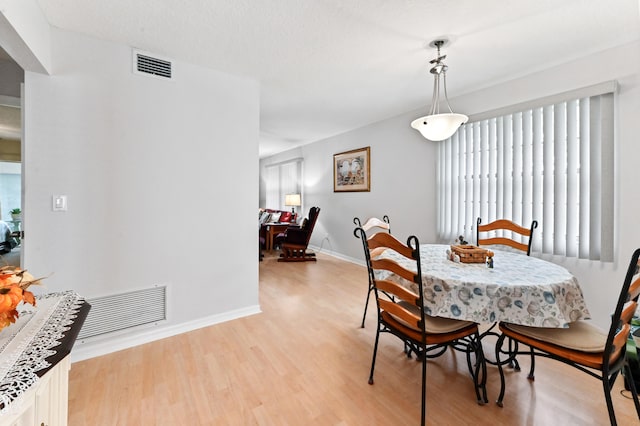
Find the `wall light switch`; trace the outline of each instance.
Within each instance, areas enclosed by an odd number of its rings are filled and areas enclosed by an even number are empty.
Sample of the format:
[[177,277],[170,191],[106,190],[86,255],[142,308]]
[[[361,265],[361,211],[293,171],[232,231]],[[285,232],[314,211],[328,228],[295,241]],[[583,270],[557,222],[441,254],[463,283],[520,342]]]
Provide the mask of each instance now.
[[52,198],[52,210],[55,211],[67,211],[67,196],[65,195],[53,195]]

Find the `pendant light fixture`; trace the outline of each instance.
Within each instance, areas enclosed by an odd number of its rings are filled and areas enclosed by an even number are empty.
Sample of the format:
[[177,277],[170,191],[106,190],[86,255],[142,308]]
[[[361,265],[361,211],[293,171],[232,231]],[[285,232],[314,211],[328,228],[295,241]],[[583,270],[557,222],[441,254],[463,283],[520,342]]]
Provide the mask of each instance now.
[[[440,56],[440,48],[448,42],[448,40],[434,40],[428,45],[437,48],[437,57],[429,62],[434,65],[429,72],[434,75],[434,83],[431,108],[428,115],[417,119],[411,123],[411,127],[419,131],[427,139],[433,141],[439,141],[444,140],[452,136],[460,126],[468,121],[468,116],[461,114],[453,113],[449,103],[446,85],[446,72],[448,67],[442,62],[447,56]],[[441,79],[443,88],[444,98],[449,111],[448,113],[440,113],[440,93]]]

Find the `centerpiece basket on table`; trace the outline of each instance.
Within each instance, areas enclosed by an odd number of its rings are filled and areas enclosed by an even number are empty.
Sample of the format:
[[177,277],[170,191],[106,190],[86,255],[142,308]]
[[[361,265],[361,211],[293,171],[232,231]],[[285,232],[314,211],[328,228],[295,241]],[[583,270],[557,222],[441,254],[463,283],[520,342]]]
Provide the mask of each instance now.
[[464,245],[451,245],[451,255],[452,257],[457,255],[461,263],[485,263],[488,258],[492,258],[494,254],[492,251],[472,245],[468,244]]

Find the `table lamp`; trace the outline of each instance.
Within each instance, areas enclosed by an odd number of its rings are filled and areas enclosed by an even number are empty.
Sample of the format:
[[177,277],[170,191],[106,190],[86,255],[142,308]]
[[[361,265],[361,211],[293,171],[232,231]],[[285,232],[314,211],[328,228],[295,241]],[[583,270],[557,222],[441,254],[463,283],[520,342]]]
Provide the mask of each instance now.
[[292,206],[292,215],[295,215],[295,207],[301,205],[301,195],[296,193],[292,194],[286,194],[285,197],[285,205],[288,206]]

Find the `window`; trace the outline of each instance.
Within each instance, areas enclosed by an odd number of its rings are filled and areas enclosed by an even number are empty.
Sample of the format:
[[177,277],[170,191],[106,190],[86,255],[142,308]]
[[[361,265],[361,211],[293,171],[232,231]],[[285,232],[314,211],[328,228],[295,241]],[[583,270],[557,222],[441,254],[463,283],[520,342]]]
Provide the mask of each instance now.
[[266,207],[270,209],[288,210],[291,208],[285,205],[285,194],[297,193],[301,194],[302,170],[303,159],[296,159],[291,161],[270,165],[265,167],[266,181]]
[[456,134],[439,145],[438,178],[438,235],[444,240],[452,241],[461,233],[470,241],[475,241],[475,226],[477,217],[481,217],[484,223],[501,218],[509,219],[526,227],[535,219],[540,223],[534,235],[532,251],[578,258],[607,261],[613,261],[614,150],[613,99],[615,83],[611,82],[575,92],[541,100],[532,105],[512,107],[512,111],[474,120],[461,127]]

